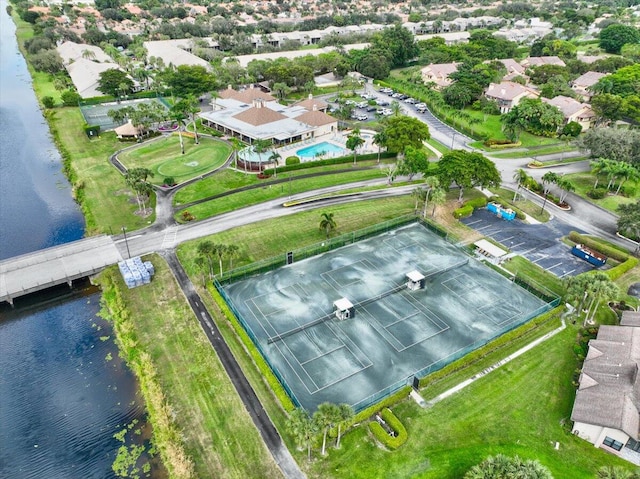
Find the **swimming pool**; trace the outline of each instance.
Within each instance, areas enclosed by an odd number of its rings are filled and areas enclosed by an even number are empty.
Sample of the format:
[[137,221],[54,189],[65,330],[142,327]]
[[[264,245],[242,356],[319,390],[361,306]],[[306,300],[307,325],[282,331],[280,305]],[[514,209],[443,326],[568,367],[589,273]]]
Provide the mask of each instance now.
[[322,142],[296,151],[297,156],[301,158],[314,158],[317,156],[322,156],[326,155],[333,156],[337,156],[338,153],[342,154],[346,154],[348,150],[346,150],[328,142]]

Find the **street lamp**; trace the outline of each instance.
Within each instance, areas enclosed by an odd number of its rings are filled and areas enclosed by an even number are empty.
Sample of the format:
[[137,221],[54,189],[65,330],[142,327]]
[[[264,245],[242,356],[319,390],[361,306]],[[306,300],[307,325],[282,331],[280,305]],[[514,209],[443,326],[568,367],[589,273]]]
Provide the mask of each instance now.
[[541,215],[544,211],[544,210],[547,200],[548,194],[549,193],[545,192],[544,197],[544,199],[540,213]]
[[454,140],[457,133],[457,131],[454,131],[453,136],[452,134],[451,146],[451,150],[455,149],[454,148]]
[[124,226],[122,226],[122,230],[124,237],[125,242],[128,255],[128,259],[129,258],[131,257],[126,234],[126,227]]

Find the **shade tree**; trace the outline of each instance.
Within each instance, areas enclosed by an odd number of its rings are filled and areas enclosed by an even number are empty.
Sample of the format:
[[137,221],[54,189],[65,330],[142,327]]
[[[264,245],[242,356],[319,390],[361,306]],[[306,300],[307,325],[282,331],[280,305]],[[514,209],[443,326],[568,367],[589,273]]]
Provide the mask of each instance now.
[[395,152],[404,152],[406,147],[422,148],[423,142],[430,138],[430,134],[428,126],[420,120],[406,116],[401,115],[389,117],[384,121],[384,134],[383,145],[388,151]]
[[500,174],[493,162],[480,153],[461,150],[453,150],[444,154],[438,163],[436,174],[442,186],[446,188],[454,183],[459,189],[459,194],[458,201],[462,202],[465,187],[466,188],[479,187],[485,188],[499,186],[501,182]]
[[636,252],[640,250],[640,200],[636,201],[637,202],[620,205],[617,210],[619,214],[619,218],[617,223],[618,229],[621,233],[633,239],[638,242],[636,246]]

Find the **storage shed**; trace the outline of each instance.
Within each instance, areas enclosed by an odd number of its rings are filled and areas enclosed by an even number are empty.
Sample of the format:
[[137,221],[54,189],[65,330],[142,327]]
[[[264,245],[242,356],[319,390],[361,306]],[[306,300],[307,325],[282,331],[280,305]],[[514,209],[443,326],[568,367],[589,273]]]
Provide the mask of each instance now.
[[352,303],[346,298],[341,298],[333,303],[336,318],[344,320],[355,317],[355,309]]

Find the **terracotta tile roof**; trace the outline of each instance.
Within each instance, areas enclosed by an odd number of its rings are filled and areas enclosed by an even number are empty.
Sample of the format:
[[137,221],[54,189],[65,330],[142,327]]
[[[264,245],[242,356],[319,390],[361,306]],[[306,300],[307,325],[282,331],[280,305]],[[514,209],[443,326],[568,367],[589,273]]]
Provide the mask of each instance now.
[[233,116],[236,119],[252,125],[257,126],[282,120],[287,119],[286,116],[269,108],[263,107],[256,107],[254,106]]
[[529,93],[533,95],[538,93],[526,87],[517,83],[508,81],[505,81],[498,84],[492,83],[489,86],[485,94],[488,97],[506,101],[511,100],[523,94]]
[[314,111],[314,105],[316,110],[323,110],[329,107],[328,103],[320,99],[314,98],[309,98],[295,103],[294,106],[300,106],[310,111]]
[[320,111],[309,111],[299,116],[295,117],[295,120],[302,122],[311,126],[320,126],[336,122],[336,119]]
[[544,102],[556,107],[562,112],[566,119],[582,110],[585,110],[582,116],[587,117],[596,115],[594,114],[589,105],[580,102],[572,98],[560,94],[552,99],[543,99]]

